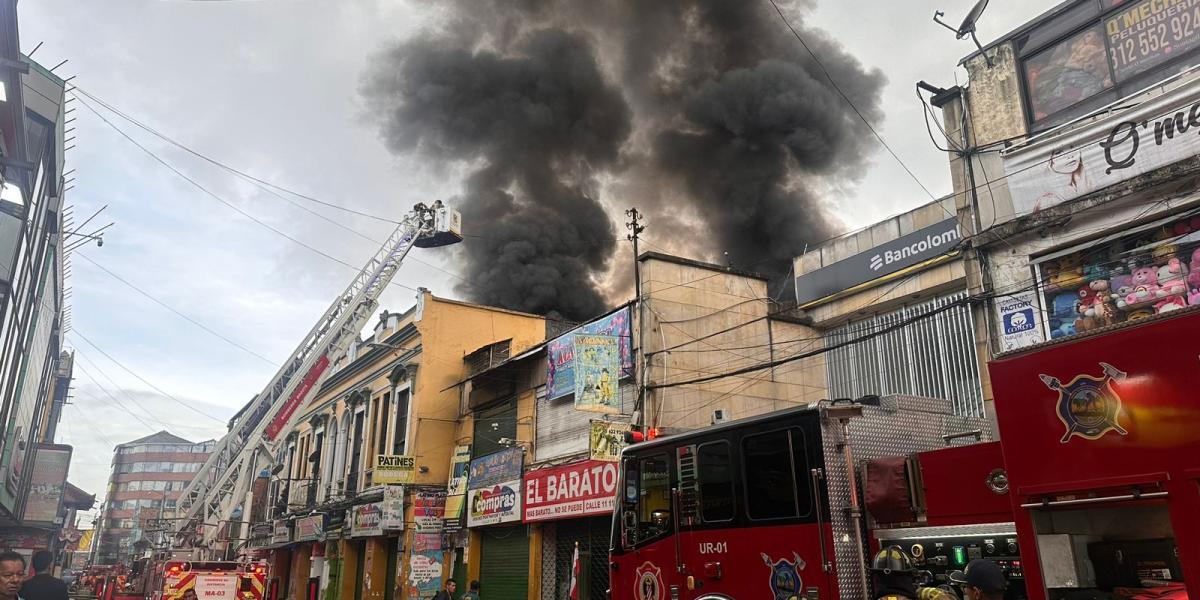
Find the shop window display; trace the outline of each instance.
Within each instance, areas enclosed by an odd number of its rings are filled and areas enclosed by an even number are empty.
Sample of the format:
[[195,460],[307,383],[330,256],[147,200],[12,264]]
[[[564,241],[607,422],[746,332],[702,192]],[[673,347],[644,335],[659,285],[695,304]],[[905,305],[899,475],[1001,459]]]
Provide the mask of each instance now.
[[1085,249],[1039,264],[1041,288],[1051,340],[1186,308],[1200,304],[1200,217],[1190,215],[1116,241]]

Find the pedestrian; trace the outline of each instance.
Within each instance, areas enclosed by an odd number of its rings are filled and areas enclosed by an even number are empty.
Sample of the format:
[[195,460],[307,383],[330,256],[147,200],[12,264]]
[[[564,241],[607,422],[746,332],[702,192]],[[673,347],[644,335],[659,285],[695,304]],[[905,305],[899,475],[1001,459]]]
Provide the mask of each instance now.
[[952,591],[938,587],[918,587],[916,581],[916,571],[909,555],[897,546],[890,546],[880,551],[875,557],[870,568],[875,600],[958,600]]
[[480,600],[479,592],[480,588],[480,582],[477,580],[472,580],[469,584],[469,590],[461,596],[460,600]]
[[68,600],[68,589],[66,583],[50,574],[53,563],[53,555],[50,551],[42,550],[33,554],[31,562],[35,575],[21,586],[20,595],[23,600]]
[[1007,582],[1000,568],[995,562],[984,559],[977,559],[970,562],[966,567],[965,571],[956,571],[950,574],[951,581],[961,586],[964,600],[1003,600]]
[[20,595],[21,585],[25,578],[26,566],[24,557],[15,552],[9,551],[0,552],[0,600],[21,600]]
[[454,595],[456,588],[456,582],[452,579],[445,582],[445,588],[437,593],[433,598],[433,600],[455,600]]

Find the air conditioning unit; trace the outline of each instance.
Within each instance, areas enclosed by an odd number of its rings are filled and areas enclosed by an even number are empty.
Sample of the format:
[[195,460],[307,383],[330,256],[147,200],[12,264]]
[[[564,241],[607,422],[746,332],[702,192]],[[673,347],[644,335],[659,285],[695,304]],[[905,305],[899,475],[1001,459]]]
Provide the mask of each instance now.
[[727,411],[724,409],[715,409],[712,412],[711,424],[715,425],[726,422],[728,420]]

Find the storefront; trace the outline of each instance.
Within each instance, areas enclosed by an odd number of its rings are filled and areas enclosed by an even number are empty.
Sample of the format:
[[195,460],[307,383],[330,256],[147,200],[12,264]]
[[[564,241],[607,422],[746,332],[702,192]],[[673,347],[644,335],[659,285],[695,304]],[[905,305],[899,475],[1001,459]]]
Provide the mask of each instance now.
[[404,488],[400,486],[386,486],[377,493],[367,497],[380,498],[375,502],[367,502],[352,506],[346,515],[349,522],[348,538],[343,541],[339,555],[341,560],[341,580],[339,594],[342,600],[395,600],[401,596],[396,592],[399,587],[397,570],[404,526]]
[[1181,312],[1126,326],[1109,333],[1047,346],[993,361],[989,366],[995,388],[998,420],[1018,535],[1037,544],[1024,543],[1027,585],[1031,600],[1055,600],[1072,597],[1200,597],[1200,455],[1200,418],[1196,390],[1200,388],[1200,312]]
[[618,477],[617,462],[584,460],[575,463],[532,470],[524,475],[523,521],[527,524],[538,524],[541,528],[541,599],[556,600],[568,597],[576,550],[580,560],[579,599],[604,600],[609,576],[608,553],[612,523],[612,515]]
[[467,525],[471,532],[471,546],[479,545],[479,580],[486,583],[486,594],[489,599],[504,600],[524,600],[528,597],[530,582],[528,529],[521,523],[523,450],[518,446],[476,458],[470,464],[466,498]]
[[281,600],[291,598],[292,588],[291,584],[293,559],[290,546],[292,541],[292,522],[288,519],[276,519],[272,522],[268,548],[270,553],[271,571],[267,586],[267,600]]

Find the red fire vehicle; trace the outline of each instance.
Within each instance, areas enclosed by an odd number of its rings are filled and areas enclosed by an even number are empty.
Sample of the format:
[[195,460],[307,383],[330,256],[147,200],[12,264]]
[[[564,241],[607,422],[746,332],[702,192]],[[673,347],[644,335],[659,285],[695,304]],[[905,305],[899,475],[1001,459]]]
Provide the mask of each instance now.
[[[1007,599],[1051,600],[1115,598],[1138,600],[1200,600],[1200,313],[1188,312],[1088,338],[1057,343],[993,361],[990,365],[1001,442],[986,442],[988,423],[949,416],[929,399],[885,398],[879,407],[822,403],[629,446],[623,453],[611,556],[610,596],[617,600],[818,599],[855,600],[871,597],[865,565],[872,550],[896,543],[909,551],[926,579],[938,584],[976,557],[999,562],[1009,582]],[[960,434],[970,434],[981,443],[930,450]]]
[[161,593],[152,596],[153,600],[263,600],[268,571],[265,563],[243,563],[223,561],[210,561],[206,562],[174,560],[164,563],[161,570]]

